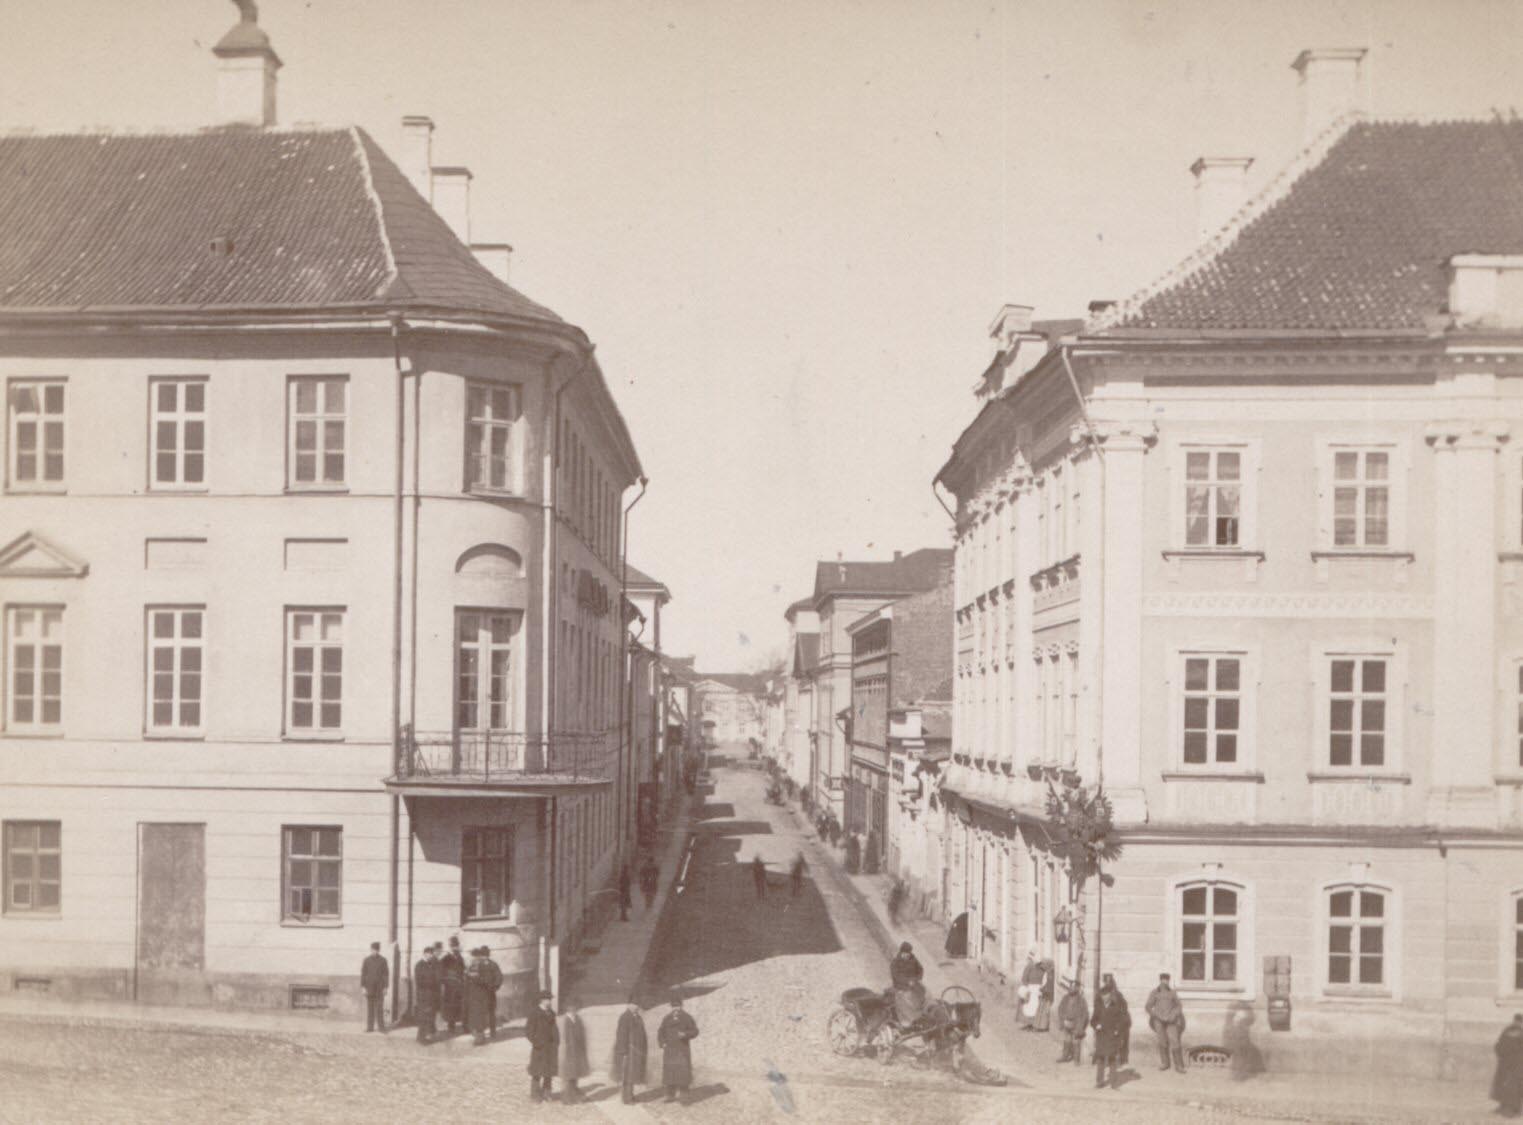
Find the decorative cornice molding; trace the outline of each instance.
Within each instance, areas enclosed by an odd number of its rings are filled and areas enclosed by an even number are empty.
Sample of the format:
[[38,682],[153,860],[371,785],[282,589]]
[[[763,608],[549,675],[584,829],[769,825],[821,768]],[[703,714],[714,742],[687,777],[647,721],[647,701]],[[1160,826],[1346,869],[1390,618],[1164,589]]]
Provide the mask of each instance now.
[[1479,450],[1494,451],[1510,439],[1510,427],[1508,423],[1492,419],[1450,420],[1430,423],[1425,430],[1425,439],[1436,451]]
[[1431,618],[1434,613],[1433,596],[1359,591],[1361,592],[1292,594],[1222,592],[1149,594],[1142,599],[1143,616],[1255,617],[1270,618]]
[[1156,422],[1149,420],[1117,420],[1097,422],[1088,427],[1076,424],[1071,431],[1070,438],[1083,448],[1099,443],[1103,452],[1144,452],[1157,442],[1159,430]]

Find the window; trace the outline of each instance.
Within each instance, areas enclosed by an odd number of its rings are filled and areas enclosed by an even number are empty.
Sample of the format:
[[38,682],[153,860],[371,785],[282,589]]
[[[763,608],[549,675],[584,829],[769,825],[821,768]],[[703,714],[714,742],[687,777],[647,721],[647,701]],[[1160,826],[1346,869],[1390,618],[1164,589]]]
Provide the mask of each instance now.
[[319,487],[341,486],[346,481],[346,417],[347,380],[343,377],[304,377],[290,379],[290,427],[289,446],[290,483],[294,486]]
[[1384,657],[1340,657],[1331,659],[1329,669],[1329,764],[1334,767],[1383,767],[1387,761],[1387,704],[1389,661]]
[[4,823],[4,873],[5,891],[4,908],[7,913],[57,913],[60,908],[61,886],[61,829],[58,821],[9,821]]
[[287,920],[338,919],[341,915],[342,849],[342,829],[338,827],[287,826],[283,830],[284,870],[283,918]]
[[1504,963],[1510,967],[1510,989],[1514,992],[1523,992],[1523,890],[1512,894],[1508,903],[1510,914],[1508,921],[1509,940],[1507,953],[1504,957]]
[[343,610],[287,610],[287,727],[289,732],[338,733],[342,727]]
[[512,615],[469,611],[457,615],[458,648],[457,729],[464,731],[500,731],[510,729],[513,724],[511,700],[511,647],[517,623]]
[[512,857],[511,829],[499,828],[465,829],[462,836],[462,922],[506,916],[511,898],[510,876]]
[[14,381],[10,383],[8,397],[9,431],[9,484],[19,488],[61,488],[64,482],[65,398],[65,382],[56,381]]
[[205,484],[206,380],[161,379],[150,381],[151,425],[151,485],[155,488],[183,487],[194,488]]
[[1516,725],[1515,731],[1516,735],[1514,747],[1516,754],[1514,764],[1523,769],[1523,662],[1519,662],[1516,666],[1514,672],[1516,679],[1516,694],[1515,699]]
[[14,732],[55,731],[61,727],[63,632],[61,607],[15,606],[8,608],[6,621],[8,686],[6,720],[7,729]]
[[1240,915],[1240,889],[1222,884],[1206,883],[1180,887],[1180,978],[1182,982],[1204,984],[1237,984],[1239,964],[1238,927]]
[[1376,888],[1361,886],[1346,886],[1331,889],[1328,893],[1328,947],[1327,980],[1329,986],[1380,987],[1387,983],[1386,958],[1386,893]]
[[1386,547],[1390,545],[1390,455],[1387,451],[1367,450],[1339,450],[1334,453],[1334,492],[1333,546],[1338,547]]
[[148,726],[151,731],[172,732],[195,732],[202,727],[202,705],[204,638],[203,634],[204,614],[202,609],[165,608],[148,610]]
[[1186,527],[1185,546],[1190,547],[1237,547],[1240,543],[1242,456],[1239,450],[1193,450],[1186,451]]
[[516,488],[516,458],[512,442],[513,426],[520,414],[518,387],[474,383],[467,386],[467,487],[492,490],[512,490]]
[[1185,766],[1240,765],[1239,741],[1242,731],[1243,660],[1240,655],[1186,654],[1183,659],[1183,709],[1181,759]]

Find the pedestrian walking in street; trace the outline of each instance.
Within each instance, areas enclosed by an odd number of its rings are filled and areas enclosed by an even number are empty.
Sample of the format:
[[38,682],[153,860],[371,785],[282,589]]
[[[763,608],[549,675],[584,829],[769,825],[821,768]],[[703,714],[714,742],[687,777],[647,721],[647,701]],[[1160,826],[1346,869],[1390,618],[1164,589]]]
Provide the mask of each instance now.
[[490,947],[482,946],[484,964],[482,970],[483,982],[487,990],[487,1019],[488,1039],[496,1040],[498,994],[503,982],[503,975],[500,968],[492,957]]
[[847,835],[844,851],[844,861],[846,869],[849,874],[858,874],[861,866],[861,848],[858,835],[854,833]]
[[1523,1014],[1515,1014],[1512,1023],[1503,1030],[1495,1045],[1497,1066],[1490,1094],[1491,1098],[1498,1102],[1498,1111],[1504,1116],[1517,1118],[1523,1110]]
[[461,954],[459,936],[450,936],[449,949],[439,960],[441,979],[441,1003],[443,1020],[449,1033],[455,1033],[463,1021],[463,1007],[465,960]]
[[1070,979],[1065,982],[1065,994],[1058,1007],[1058,1025],[1064,1037],[1063,1053],[1058,1062],[1072,1061],[1076,1065],[1082,1064],[1083,1041],[1086,1034],[1090,1016],[1088,1005],[1076,979]]
[[642,862],[639,877],[640,886],[644,900],[645,910],[649,911],[652,907],[658,890],[660,875],[659,870],[652,856],[647,852]]
[[631,876],[628,863],[621,864],[618,880],[618,889],[620,916],[620,921],[627,921],[629,909],[632,905]]
[[1096,1089],[1108,1085],[1116,1089],[1117,1069],[1125,1063],[1131,1024],[1131,1018],[1125,1000],[1108,975],[1098,995],[1094,1012],[1090,1022],[1095,1031]]
[[648,1044],[646,1031],[638,1005],[632,995],[617,1022],[611,1077],[620,1083],[623,1104],[632,1104],[635,1099],[635,1085],[646,1085]]
[[1181,1039],[1185,1026],[1185,1017],[1181,1001],[1171,986],[1170,973],[1161,973],[1159,984],[1150,994],[1145,1005],[1150,1027],[1154,1033],[1158,1050],[1161,1070],[1170,1070],[1171,1062],[1176,1071],[1182,1073],[1185,1069]]
[[1022,1031],[1034,1031],[1036,1016],[1040,1003],[1040,994],[1043,972],[1036,949],[1028,950],[1027,961],[1022,971],[1017,992],[1017,998],[1020,1006],[1018,1010]]
[[531,1080],[531,1099],[538,1103],[552,1097],[554,1078],[557,1072],[559,1036],[552,1005],[553,997],[549,991],[540,991],[535,1009],[530,1012],[526,1022],[525,1035],[532,1047],[528,1067]]
[[422,958],[415,964],[413,977],[414,997],[413,1007],[417,1028],[417,1041],[426,1045],[432,1041],[435,1030],[435,1020],[440,998],[441,979],[436,946],[429,946],[424,949]]
[[765,899],[767,891],[767,875],[765,863],[758,853],[753,859],[751,866],[751,873],[757,899]]
[[1034,1031],[1045,1033],[1051,1029],[1051,1012],[1055,995],[1055,970],[1051,960],[1043,959],[1040,963],[1042,973],[1038,988],[1038,1004],[1033,1024]]
[[490,992],[487,971],[487,948],[483,946],[471,950],[471,961],[466,967],[464,974],[464,992],[465,1026],[472,1036],[475,1045],[483,1045],[488,1041],[487,1034],[490,1021]]
[[662,1081],[665,1088],[667,1101],[684,1100],[692,1082],[692,1067],[690,1041],[699,1035],[698,1027],[692,1016],[683,1009],[680,997],[672,996],[670,1009],[658,1027],[658,1045],[663,1049],[663,1072]]
[[387,1030],[384,1011],[385,994],[389,986],[389,968],[387,960],[380,952],[380,942],[372,942],[370,946],[371,951],[362,963],[361,975],[361,986],[366,998],[366,1032],[379,1031],[384,1034]]
[[805,860],[800,852],[796,857],[792,867],[790,877],[792,897],[798,897],[801,892],[805,875]]
[[585,1029],[579,1014],[579,1007],[575,1001],[569,1000],[565,1002],[559,1028],[560,1040],[558,1067],[563,1083],[563,1102],[573,1104],[584,1100],[578,1085],[580,1080],[590,1074],[590,1068]]

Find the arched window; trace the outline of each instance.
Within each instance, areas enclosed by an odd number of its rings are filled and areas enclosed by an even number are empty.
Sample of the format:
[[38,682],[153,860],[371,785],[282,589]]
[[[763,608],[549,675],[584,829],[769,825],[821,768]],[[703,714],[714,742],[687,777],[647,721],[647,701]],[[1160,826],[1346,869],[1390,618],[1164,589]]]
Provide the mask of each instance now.
[[1244,920],[1244,892],[1240,885],[1216,881],[1198,881],[1181,885],[1177,888],[1179,937],[1179,972],[1180,988],[1195,985],[1235,985],[1241,983],[1246,967],[1241,957],[1240,928]]
[[1388,888],[1367,884],[1346,883],[1326,887],[1327,946],[1326,951],[1326,983],[1331,990],[1389,990],[1394,978],[1392,930],[1395,923],[1393,895]]

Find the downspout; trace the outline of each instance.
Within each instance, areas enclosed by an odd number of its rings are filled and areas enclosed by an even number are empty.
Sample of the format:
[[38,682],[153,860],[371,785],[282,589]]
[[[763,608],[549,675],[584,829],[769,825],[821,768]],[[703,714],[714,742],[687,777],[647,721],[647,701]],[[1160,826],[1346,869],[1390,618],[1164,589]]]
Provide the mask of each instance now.
[[[400,347],[401,318],[395,315],[390,319],[395,377],[395,408],[394,545],[391,732],[393,739],[392,776],[400,776],[402,770],[401,707],[401,687],[403,516],[403,474],[405,435],[405,380]],[[390,795],[390,831],[387,932],[392,964],[392,1018],[394,1023],[399,999],[402,967],[398,949],[398,928],[400,857],[400,796],[394,791]]]
[[[648,486],[648,479],[642,476],[639,480],[640,491],[623,510],[620,544],[620,592],[618,610],[620,645],[620,678],[618,728],[621,747],[618,766],[621,783],[627,772],[628,756],[623,750],[632,739],[633,684],[629,664],[629,638],[624,616],[624,606],[627,595],[628,545],[629,514],[643,497]],[[618,820],[616,825],[619,849],[615,865],[622,863],[628,814],[629,796],[633,788],[625,784],[626,798],[619,802]]]

